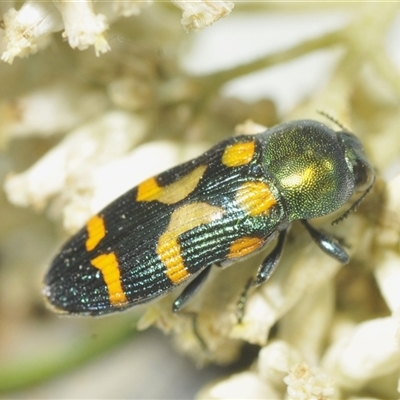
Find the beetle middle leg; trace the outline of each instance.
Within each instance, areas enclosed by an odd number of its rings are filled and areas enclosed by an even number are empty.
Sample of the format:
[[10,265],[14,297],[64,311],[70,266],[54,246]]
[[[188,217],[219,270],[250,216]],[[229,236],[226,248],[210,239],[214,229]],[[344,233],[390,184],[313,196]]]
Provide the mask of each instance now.
[[263,283],[270,278],[270,277],[275,270],[280,260],[282,254],[288,231],[288,227],[279,233],[277,244],[270,254],[265,258],[260,267],[257,273],[256,279],[253,285],[257,286]]

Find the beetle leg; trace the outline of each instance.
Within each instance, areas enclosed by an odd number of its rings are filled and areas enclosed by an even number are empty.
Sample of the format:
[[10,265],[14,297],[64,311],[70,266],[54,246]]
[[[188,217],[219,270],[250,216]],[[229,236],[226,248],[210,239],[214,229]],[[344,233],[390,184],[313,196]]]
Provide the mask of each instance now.
[[180,295],[176,299],[173,303],[172,307],[172,311],[175,313],[179,312],[193,295],[196,293],[205,281],[211,269],[212,264],[203,270],[193,281],[188,284]]
[[253,278],[248,279],[248,280],[244,289],[237,304],[236,311],[237,318],[239,324],[242,323],[244,315],[246,302],[248,297],[248,293],[254,282]]
[[277,244],[270,254],[265,258],[260,267],[257,273],[257,276],[254,285],[257,286],[269,279],[272,274],[276,268],[280,260],[286,238],[288,230],[287,228],[279,233]]
[[336,239],[327,235],[316,229],[309,224],[307,220],[300,220],[309,233],[312,238],[319,247],[326,253],[340,262],[340,263],[345,264],[349,262],[349,257],[347,253],[338,242]]

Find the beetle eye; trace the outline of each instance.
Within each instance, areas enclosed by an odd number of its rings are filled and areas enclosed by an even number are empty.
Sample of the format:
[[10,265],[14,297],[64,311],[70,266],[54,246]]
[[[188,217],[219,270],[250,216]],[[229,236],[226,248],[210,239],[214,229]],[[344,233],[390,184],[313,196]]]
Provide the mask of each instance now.
[[372,184],[374,179],[374,175],[372,172],[371,168],[360,160],[357,160],[353,166],[353,173],[355,178],[356,188],[357,191],[364,191],[368,189],[371,185]]

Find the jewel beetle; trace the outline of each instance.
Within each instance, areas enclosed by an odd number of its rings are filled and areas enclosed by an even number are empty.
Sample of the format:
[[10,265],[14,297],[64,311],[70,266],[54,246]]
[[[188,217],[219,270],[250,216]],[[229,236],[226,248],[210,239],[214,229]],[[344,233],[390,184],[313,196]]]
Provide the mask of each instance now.
[[278,264],[288,230],[293,221],[300,220],[313,239],[322,250],[342,263],[348,262],[348,255],[337,241],[312,227],[308,220],[336,212],[351,199],[353,203],[341,218],[347,215],[369,191],[375,180],[374,170],[366,157],[360,141],[344,129],[336,132],[320,122],[310,120],[298,120],[277,125],[260,134],[235,136],[221,142],[199,157],[146,180],[124,194],[90,219],[84,227],[64,245],[53,261],[45,278],[44,294],[53,309],[61,313],[97,316],[122,310],[157,298],[184,284],[188,284],[173,303],[173,312],[180,310],[205,280],[212,265],[225,266],[261,250],[270,241],[277,237],[276,245],[260,266],[253,284],[257,285],[267,280]]

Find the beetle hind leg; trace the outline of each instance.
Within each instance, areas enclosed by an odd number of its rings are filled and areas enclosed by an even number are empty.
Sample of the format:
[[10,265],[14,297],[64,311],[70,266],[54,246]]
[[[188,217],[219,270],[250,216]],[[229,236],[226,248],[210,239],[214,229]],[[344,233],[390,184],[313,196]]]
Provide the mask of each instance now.
[[277,243],[274,249],[268,255],[264,260],[261,265],[257,273],[255,280],[252,278],[249,279],[243,291],[237,304],[236,312],[238,323],[242,323],[245,311],[245,307],[250,289],[263,283],[268,280],[276,268],[279,263],[283,250],[284,245],[288,231],[288,227],[286,229],[280,232],[279,234]]

